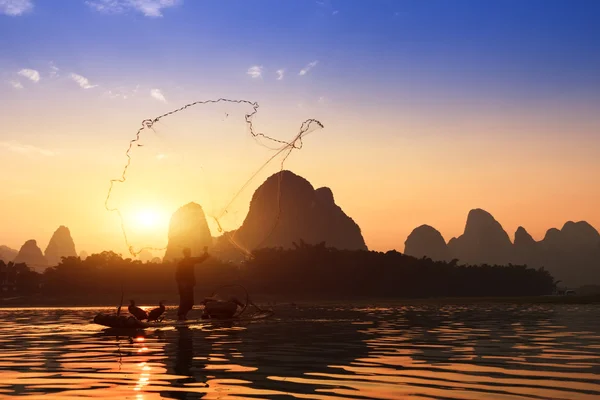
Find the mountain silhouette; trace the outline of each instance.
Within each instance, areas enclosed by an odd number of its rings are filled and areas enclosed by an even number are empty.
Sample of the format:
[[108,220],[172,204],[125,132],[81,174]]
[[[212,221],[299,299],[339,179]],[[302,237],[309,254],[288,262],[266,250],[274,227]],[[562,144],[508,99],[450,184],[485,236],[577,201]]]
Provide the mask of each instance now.
[[[554,228],[548,229],[542,241],[537,241],[521,226],[516,230],[513,243],[498,221],[487,210],[475,209],[469,212],[464,233],[457,238],[452,238],[447,245],[451,258],[457,258],[460,263],[473,265],[488,264],[506,265],[509,263],[523,265],[536,268],[544,267],[557,279],[570,286],[577,286],[589,284],[600,283],[600,233],[586,221],[573,222],[568,220],[561,229]],[[414,230],[409,236],[405,244],[405,253],[418,257],[426,256],[436,260],[443,252],[443,246],[434,228],[424,225]]]
[[526,229],[521,226],[520,225],[515,233],[514,245],[525,250],[525,251],[536,248],[537,242],[533,238],[526,230]]
[[561,230],[561,246],[565,249],[570,250],[585,249],[591,246],[597,246],[600,242],[600,233],[586,221],[573,222],[573,221],[566,222]]
[[[284,170],[267,178],[263,184],[253,194],[248,213],[241,227],[236,231],[227,233],[241,246],[249,250],[271,247],[293,248],[294,243],[303,242],[309,244],[326,243],[328,247],[344,250],[368,250],[359,226],[336,204],[332,190],[327,187],[315,189],[308,180],[287,170]],[[219,242],[220,247],[228,246],[222,238]]]
[[183,257],[182,253],[184,248],[189,247],[192,252],[192,256],[200,256],[203,252],[203,248],[212,246],[212,238],[203,209],[198,203],[190,202],[177,210],[173,215],[170,221],[168,236],[168,244],[163,261],[172,261]]
[[531,235],[520,225],[515,233],[513,249],[513,259],[516,263],[534,266],[540,265],[541,259],[541,247],[539,243],[535,241]]
[[600,283],[600,235],[597,230],[585,221],[574,222],[568,220],[561,230],[554,228],[548,230],[543,240],[539,242],[539,248],[537,252],[537,259],[530,266],[543,266],[547,269],[558,279],[569,285],[576,286]]
[[4,245],[0,245],[0,260],[5,262],[6,263],[13,261],[18,254],[18,250],[16,250]]
[[18,254],[14,260],[13,259],[14,263],[24,263],[31,268],[35,270],[41,270],[45,269],[48,265],[48,263],[40,248],[37,245],[37,241],[32,239],[25,242],[21,248]]
[[62,257],[76,257],[77,253],[75,249],[75,245],[68,228],[61,225],[54,233],[51,238],[48,245],[45,250],[45,257],[49,265],[52,266],[56,265],[60,262]]
[[480,264],[484,263],[502,265],[510,262],[512,254],[512,244],[508,235],[504,230],[499,222],[487,211],[480,209],[474,209],[469,212],[464,232],[460,237],[451,239],[448,244],[452,257],[469,264]]
[[417,258],[428,257],[435,261],[450,261],[450,254],[449,249],[441,233],[434,228],[428,225],[421,225],[413,230],[406,240],[404,253]]

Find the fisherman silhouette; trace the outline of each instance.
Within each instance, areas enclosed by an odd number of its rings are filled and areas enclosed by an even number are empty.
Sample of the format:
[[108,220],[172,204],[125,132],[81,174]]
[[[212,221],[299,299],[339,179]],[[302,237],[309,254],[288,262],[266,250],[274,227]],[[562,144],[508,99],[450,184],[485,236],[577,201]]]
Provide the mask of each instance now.
[[207,247],[204,247],[204,254],[199,257],[191,257],[191,249],[186,247],[183,251],[184,257],[178,262],[176,270],[176,279],[180,298],[180,302],[177,314],[178,316],[178,321],[183,321],[187,320],[187,313],[193,308],[194,302],[194,289],[196,282],[194,270],[194,266],[206,260],[209,256],[207,251]]

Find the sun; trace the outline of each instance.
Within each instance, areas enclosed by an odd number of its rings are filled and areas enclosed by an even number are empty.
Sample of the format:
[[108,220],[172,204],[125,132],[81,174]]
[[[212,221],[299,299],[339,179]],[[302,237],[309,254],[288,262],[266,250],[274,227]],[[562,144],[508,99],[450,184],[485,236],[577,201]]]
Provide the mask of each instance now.
[[164,219],[164,215],[160,212],[156,210],[150,209],[141,209],[134,214],[134,219],[136,227],[143,229],[155,229],[163,225]]

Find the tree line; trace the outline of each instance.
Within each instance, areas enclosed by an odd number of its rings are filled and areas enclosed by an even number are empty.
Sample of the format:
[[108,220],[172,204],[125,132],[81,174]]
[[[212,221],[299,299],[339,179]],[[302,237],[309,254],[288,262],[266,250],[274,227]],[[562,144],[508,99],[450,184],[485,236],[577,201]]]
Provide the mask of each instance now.
[[[271,248],[255,250],[252,259],[240,264],[225,263],[213,257],[195,267],[199,290],[203,293],[223,285],[241,284],[255,296],[301,297],[306,299],[375,297],[384,298],[399,298],[491,296],[528,296],[552,294],[557,282],[545,268],[532,268],[522,265],[483,265],[479,266],[459,265],[456,259],[450,262],[434,261],[428,258],[419,259],[393,251],[384,252],[339,250],[327,247],[325,243],[310,245],[301,242],[291,249]],[[143,263],[106,250],[82,260],[78,257],[63,258],[57,266],[47,268],[42,274],[32,271],[25,264],[0,263],[0,282],[19,282],[11,286],[14,293],[54,296],[74,295],[91,296],[98,294],[118,294],[123,290],[129,293],[177,293],[174,275],[175,263]]]

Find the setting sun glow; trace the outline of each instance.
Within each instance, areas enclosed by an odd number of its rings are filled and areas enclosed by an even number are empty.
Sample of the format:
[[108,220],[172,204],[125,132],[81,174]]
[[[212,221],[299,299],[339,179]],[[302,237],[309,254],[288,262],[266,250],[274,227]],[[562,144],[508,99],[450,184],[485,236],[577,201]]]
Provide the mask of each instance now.
[[158,210],[152,209],[141,209],[135,212],[134,212],[132,220],[133,224],[136,229],[146,230],[150,230],[163,229],[168,223],[168,218],[167,214]]

